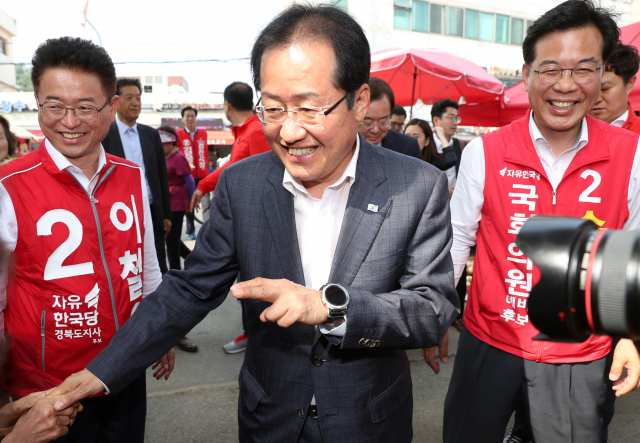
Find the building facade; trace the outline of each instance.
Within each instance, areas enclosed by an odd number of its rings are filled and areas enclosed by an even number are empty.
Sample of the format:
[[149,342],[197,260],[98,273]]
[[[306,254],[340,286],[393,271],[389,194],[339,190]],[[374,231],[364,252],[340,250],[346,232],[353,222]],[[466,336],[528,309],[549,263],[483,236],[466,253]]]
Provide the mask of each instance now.
[[17,34],[17,25],[15,20],[0,8],[0,93],[17,91],[15,67],[13,64],[13,39]]

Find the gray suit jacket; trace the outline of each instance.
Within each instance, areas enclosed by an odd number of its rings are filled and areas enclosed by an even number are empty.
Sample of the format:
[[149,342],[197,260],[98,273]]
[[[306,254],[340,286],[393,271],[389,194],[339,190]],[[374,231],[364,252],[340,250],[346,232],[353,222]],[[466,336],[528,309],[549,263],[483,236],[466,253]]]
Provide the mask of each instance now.
[[[351,297],[346,332],[341,344],[332,346],[316,327],[296,324],[289,328],[259,321],[259,315],[269,304],[252,300],[247,303],[248,345],[239,378],[240,392],[239,407],[240,441],[296,442],[314,393],[324,441],[359,442],[410,442],[412,437],[412,387],[409,363],[404,349],[432,347],[440,343],[459,310],[449,251],[452,240],[446,175],[427,163],[368,144],[362,139],[355,180],[352,186],[328,282],[345,285]],[[170,271],[156,292],[146,297],[109,344],[87,368],[117,393],[179,340],[210,311],[221,304],[239,271],[243,280],[264,277],[274,279],[285,278],[304,285],[292,196],[282,185],[284,166],[271,151],[238,162],[223,171],[212,203],[210,220],[204,225],[184,271]],[[367,210],[369,204],[378,205],[377,213]]]

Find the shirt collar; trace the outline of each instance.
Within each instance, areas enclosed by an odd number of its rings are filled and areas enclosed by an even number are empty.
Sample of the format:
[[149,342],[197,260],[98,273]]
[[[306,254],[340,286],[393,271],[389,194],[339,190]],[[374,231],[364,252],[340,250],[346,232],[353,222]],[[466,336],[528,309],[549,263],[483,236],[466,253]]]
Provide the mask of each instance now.
[[116,124],[118,128],[119,132],[121,136],[125,134],[128,129],[133,129],[137,134],[137,122],[135,122],[133,126],[130,127],[121,121],[117,115],[116,118]]
[[[551,147],[541,133],[536,124],[533,117],[533,111],[530,113],[529,126],[530,133],[534,146],[536,146],[536,141],[541,140],[547,148],[551,151]],[[581,124],[581,128],[577,138],[573,145],[570,149],[576,148],[580,149],[588,143],[588,133],[587,122],[586,117],[583,117]]]
[[[60,171],[71,168],[72,171],[82,173],[82,170],[74,165],[62,154],[58,150],[54,148],[50,141],[47,138],[45,141],[45,145],[47,152],[57,167]],[[98,168],[96,174],[98,174],[106,164],[106,154],[101,144],[100,148],[99,161]]]
[[627,111],[620,116],[611,123],[612,126],[621,127],[625,124],[628,118],[629,114],[629,110],[627,108]]
[[195,127],[193,132],[189,130],[185,125],[184,128],[185,132],[186,132],[191,135],[195,135],[197,133],[198,129],[199,128]]
[[[328,187],[329,188],[338,187],[348,179],[351,181],[355,180],[355,176],[357,167],[357,161],[359,156],[360,142],[360,137],[356,136],[356,149],[353,156],[342,175],[336,182]],[[296,197],[297,193],[300,192],[307,195],[312,198],[309,193],[301,182],[293,178],[287,169],[285,168],[283,180],[283,186]]]

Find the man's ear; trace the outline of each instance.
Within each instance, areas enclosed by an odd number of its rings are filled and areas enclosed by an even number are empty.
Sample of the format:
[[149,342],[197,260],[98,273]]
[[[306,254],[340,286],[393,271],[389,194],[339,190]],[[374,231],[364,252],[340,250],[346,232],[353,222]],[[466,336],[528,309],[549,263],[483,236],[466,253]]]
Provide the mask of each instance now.
[[110,122],[113,123],[115,122],[116,114],[117,114],[117,110],[120,98],[118,95],[114,95],[111,100],[111,102],[109,106],[110,110]]
[[441,120],[439,117],[435,116],[433,117],[432,118],[432,122],[434,126],[440,126]]
[[523,64],[522,71],[523,83],[524,91],[528,93],[528,85],[529,77],[530,73],[529,68],[526,64]]
[[635,74],[627,83],[625,86],[625,88],[628,96],[628,93],[629,95],[634,86],[637,79],[637,77]]
[[370,103],[370,89],[368,84],[363,84],[356,90],[355,95],[354,108],[357,122],[362,122],[364,119]]

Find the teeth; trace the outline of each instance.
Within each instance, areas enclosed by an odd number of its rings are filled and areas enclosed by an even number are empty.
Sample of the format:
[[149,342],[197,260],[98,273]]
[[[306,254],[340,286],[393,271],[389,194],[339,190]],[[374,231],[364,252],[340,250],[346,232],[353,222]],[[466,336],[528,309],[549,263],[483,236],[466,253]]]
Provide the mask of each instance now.
[[291,155],[297,156],[301,156],[309,154],[315,151],[318,148],[309,148],[295,149],[291,148],[288,150]]
[[78,138],[84,134],[80,133],[61,133],[64,138],[73,139]]
[[561,102],[553,101],[551,102],[554,107],[561,108],[568,108],[574,105],[575,102]]

